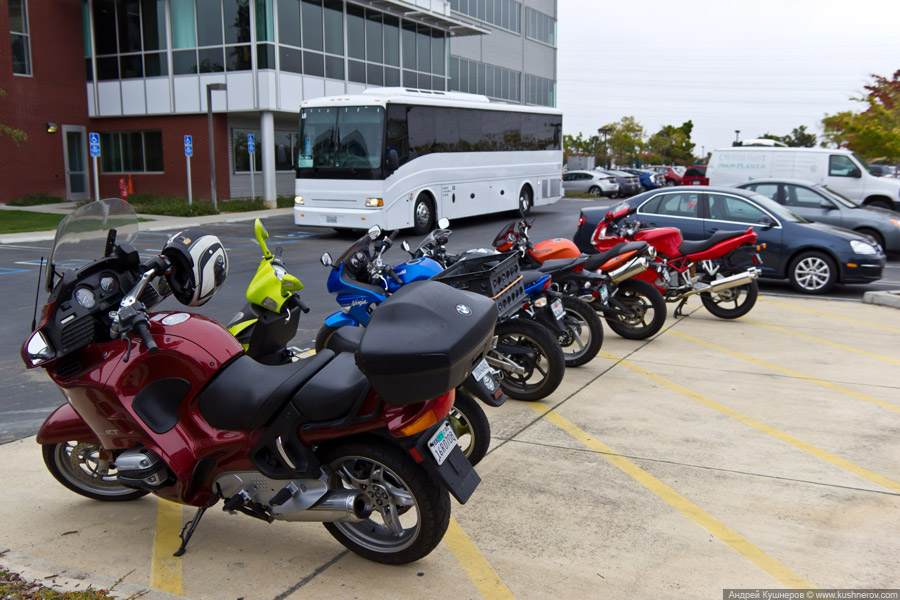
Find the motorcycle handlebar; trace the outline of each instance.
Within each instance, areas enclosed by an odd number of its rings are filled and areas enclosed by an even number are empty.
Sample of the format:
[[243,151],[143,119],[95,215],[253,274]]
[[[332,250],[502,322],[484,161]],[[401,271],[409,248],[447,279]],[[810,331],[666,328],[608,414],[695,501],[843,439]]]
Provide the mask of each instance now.
[[392,267],[389,266],[386,270],[386,272],[393,281],[399,285],[403,285],[403,281],[397,276]]
[[134,328],[139,334],[145,346],[150,353],[154,354],[158,352],[158,347],[150,334],[146,323],[141,321],[141,322],[136,323]]
[[310,309],[305,303],[300,300],[300,298],[295,295],[294,296],[294,301],[300,310],[304,313],[309,313]]

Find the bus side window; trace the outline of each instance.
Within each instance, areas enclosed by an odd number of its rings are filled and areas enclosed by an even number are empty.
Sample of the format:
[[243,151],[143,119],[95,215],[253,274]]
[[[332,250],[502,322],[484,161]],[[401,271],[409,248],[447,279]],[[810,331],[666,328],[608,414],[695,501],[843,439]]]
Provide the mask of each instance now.
[[[408,127],[407,126],[407,106],[393,105],[388,105],[387,120],[386,149],[388,152],[393,149],[397,152],[398,160],[398,164],[402,165],[409,160]],[[385,158],[389,155],[386,151]]]
[[411,106],[407,112],[408,122],[409,155],[411,159],[431,153],[435,142],[435,113],[431,106]]

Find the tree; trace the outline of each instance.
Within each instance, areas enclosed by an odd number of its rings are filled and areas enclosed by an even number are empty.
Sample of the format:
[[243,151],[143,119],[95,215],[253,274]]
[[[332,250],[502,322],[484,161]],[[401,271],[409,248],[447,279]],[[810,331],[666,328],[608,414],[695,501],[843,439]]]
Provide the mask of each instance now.
[[807,132],[805,124],[793,129],[789,135],[779,136],[767,133],[760,136],[763,139],[772,139],[783,143],[789,147],[803,147],[810,148],[815,146],[817,137],[815,134]]
[[868,93],[864,96],[850,99],[866,104],[866,108],[862,112],[845,111],[832,115],[828,115],[823,119],[825,143],[830,143],[842,148],[848,148],[869,159],[881,159],[893,162],[900,161],[900,70],[896,70],[890,79],[872,74],[873,82],[863,87]]
[[677,127],[670,125],[666,125],[648,139],[646,145],[647,151],[645,155],[646,159],[653,163],[688,165],[694,161],[693,151],[696,145],[691,141],[691,135],[694,123],[690,120]]
[[606,143],[608,151],[608,159],[618,165],[631,165],[643,150],[645,134],[643,127],[636,120],[633,116],[625,116],[620,121],[604,125],[602,129],[610,130],[606,137]]

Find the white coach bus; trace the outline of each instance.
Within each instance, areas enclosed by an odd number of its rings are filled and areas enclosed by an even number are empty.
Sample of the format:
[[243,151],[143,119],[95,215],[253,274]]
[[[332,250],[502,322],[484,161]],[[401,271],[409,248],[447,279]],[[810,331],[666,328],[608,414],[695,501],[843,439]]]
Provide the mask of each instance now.
[[521,208],[527,212],[534,206],[556,202],[562,195],[562,113],[556,109],[490,102],[485,96],[462,93],[375,87],[357,95],[340,96],[304,101],[301,107],[296,175],[294,216],[296,225],[331,227],[337,229],[366,229],[377,224],[386,230],[412,228],[418,235],[430,231],[439,217],[456,218]]

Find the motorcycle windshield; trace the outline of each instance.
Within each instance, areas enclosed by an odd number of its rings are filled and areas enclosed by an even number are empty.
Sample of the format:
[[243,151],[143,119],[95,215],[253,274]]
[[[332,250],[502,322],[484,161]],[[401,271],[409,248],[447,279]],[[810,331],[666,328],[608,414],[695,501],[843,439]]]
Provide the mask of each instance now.
[[51,290],[57,278],[69,271],[76,270],[105,255],[106,244],[110,229],[116,231],[116,244],[131,243],[136,239],[138,232],[138,218],[131,205],[117,198],[109,198],[85,204],[66,216],[59,224],[50,256],[46,284],[47,291]]
[[371,239],[368,234],[366,234],[358,240],[343,253],[337,259],[334,263],[335,267],[344,264],[347,260],[358,252],[367,250]]

